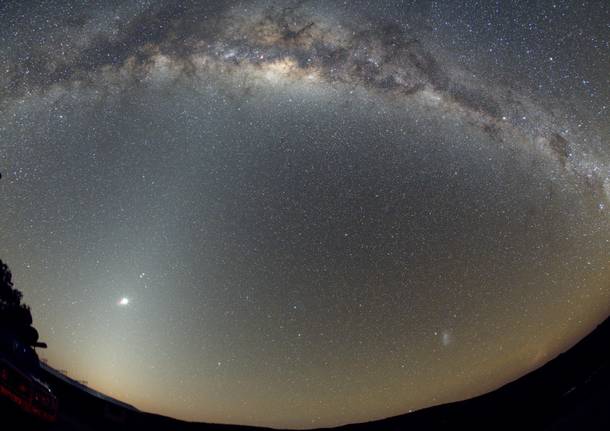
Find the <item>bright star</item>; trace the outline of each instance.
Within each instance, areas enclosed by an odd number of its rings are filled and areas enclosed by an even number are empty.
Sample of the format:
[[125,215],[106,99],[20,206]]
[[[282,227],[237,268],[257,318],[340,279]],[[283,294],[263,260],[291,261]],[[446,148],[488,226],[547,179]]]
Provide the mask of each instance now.
[[127,306],[129,303],[129,299],[126,297],[122,297],[124,298],[121,298],[118,304],[121,306]]

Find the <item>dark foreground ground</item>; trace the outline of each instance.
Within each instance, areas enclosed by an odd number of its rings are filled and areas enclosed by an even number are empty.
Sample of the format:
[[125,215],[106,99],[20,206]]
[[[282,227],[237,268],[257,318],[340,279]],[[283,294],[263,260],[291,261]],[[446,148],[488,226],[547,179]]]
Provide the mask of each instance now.
[[[367,423],[342,426],[334,429],[339,431],[460,429],[532,429],[555,430],[610,430],[610,318],[589,335],[567,352],[559,356],[541,368],[495,391],[472,399],[425,409],[409,414]],[[225,431],[235,430],[244,431],[264,430],[259,428],[184,422],[139,411],[133,407],[88,390],[51,369],[47,369],[44,376],[60,401],[60,420],[52,425],[45,425],[31,421],[6,404],[0,404],[0,430],[104,430],[161,430],[194,431],[214,430]]]

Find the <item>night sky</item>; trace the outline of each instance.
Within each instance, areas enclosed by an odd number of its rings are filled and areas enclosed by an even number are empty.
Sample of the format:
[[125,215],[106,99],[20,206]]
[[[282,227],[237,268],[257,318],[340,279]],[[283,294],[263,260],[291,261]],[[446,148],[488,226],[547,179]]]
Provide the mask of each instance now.
[[39,352],[51,365],[101,391],[143,409],[190,420],[302,428],[375,419],[485,393],[539,366],[577,341],[610,313],[610,3],[603,1],[512,2],[306,1],[147,1],[1,2],[0,17],[0,257],[9,265],[48,350]]

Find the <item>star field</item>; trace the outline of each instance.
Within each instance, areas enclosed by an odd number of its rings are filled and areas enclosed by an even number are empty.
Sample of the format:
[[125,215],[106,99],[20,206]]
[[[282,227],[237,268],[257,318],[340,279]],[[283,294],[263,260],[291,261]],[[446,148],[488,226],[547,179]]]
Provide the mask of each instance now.
[[610,101],[610,9],[605,2],[488,2],[150,1],[3,3],[0,8],[0,257],[9,264],[48,349],[40,353],[54,366],[88,382],[93,388],[144,409],[189,420],[296,428],[328,426],[386,417],[487,392],[541,365],[577,341],[610,313],[610,160],[608,108]]

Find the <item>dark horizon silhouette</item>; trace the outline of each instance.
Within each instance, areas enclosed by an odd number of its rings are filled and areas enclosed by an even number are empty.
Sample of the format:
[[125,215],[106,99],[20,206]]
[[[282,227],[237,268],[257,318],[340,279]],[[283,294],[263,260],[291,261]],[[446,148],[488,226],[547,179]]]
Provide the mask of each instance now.
[[[365,423],[352,424],[330,428],[339,431],[358,431],[418,429],[516,429],[567,430],[576,428],[585,429],[608,429],[610,425],[610,412],[607,408],[610,402],[610,317],[570,349],[532,372],[491,392],[466,400],[437,406],[402,415]],[[0,399],[0,405],[5,415],[4,421],[18,421],[29,429],[54,430],[106,429],[121,430],[185,430],[252,431],[269,429],[226,424],[191,423],[141,411],[134,407],[93,390],[46,364],[38,364],[38,356],[11,351],[5,343],[0,343],[0,358],[6,358],[47,382],[54,395],[58,397],[61,408],[58,418],[47,424],[4,399]],[[24,346],[41,347],[40,343],[33,337],[31,311],[21,300],[23,294],[12,284],[12,275],[7,265],[0,260],[0,341],[5,341],[9,333],[15,335]]]

